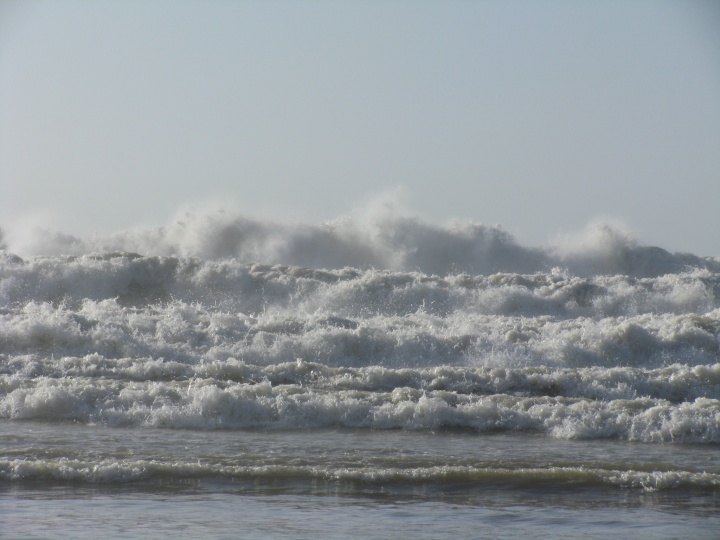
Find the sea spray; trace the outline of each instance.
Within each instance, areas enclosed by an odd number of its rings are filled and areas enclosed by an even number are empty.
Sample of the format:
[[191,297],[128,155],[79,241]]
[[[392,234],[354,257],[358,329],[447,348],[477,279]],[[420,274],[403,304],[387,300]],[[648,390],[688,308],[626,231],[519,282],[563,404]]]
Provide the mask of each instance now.
[[41,228],[32,228],[9,236],[8,248],[22,256],[37,255],[80,255],[119,252],[209,260],[232,259],[245,263],[281,264],[311,268],[338,269],[348,267],[365,269],[372,268],[442,275],[465,273],[476,275],[502,272],[526,274],[549,271],[553,268],[564,268],[574,275],[621,274],[637,277],[654,277],[698,267],[720,272],[720,260],[686,254],[672,254],[660,248],[639,245],[630,235],[603,223],[592,224],[578,237],[544,248],[526,247],[517,243],[511,234],[499,227],[472,223],[459,223],[443,226],[388,210],[379,211],[371,209],[318,225],[304,224],[291,225],[250,218],[223,211],[186,210],[165,226],[130,230],[108,236],[82,238]]

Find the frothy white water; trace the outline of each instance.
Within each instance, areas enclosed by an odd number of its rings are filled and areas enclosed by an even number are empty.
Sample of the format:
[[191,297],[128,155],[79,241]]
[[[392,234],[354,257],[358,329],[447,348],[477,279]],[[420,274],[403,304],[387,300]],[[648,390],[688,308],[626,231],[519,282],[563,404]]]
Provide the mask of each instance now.
[[[503,230],[476,225],[441,227],[389,214],[318,226],[289,227],[222,214],[191,214],[167,227],[87,240],[49,235],[35,240],[34,250],[44,254],[22,258],[6,251],[0,259],[0,417],[6,421],[76,422],[134,429],[233,430],[300,430],[315,428],[382,430],[536,433],[552,440],[611,440],[714,445],[720,443],[720,261],[640,246],[623,234],[601,226],[574,243],[547,249],[521,247]],[[161,463],[119,460],[85,465],[86,459],[22,463],[7,455],[0,463],[0,477],[99,480],[164,475]],[[549,468],[530,464],[522,467],[527,478],[558,473],[619,486],[689,484],[716,487],[717,472],[633,471]],[[435,478],[506,474],[465,464],[443,469],[432,463],[401,472],[391,466],[344,471],[335,466],[321,472],[318,463],[297,469],[303,478]],[[263,476],[266,465],[227,465],[230,476]],[[194,463],[174,469],[176,474],[193,477]],[[225,474],[201,467],[197,475]]]
[[265,365],[303,360],[333,366],[368,366],[407,367],[440,365],[471,366],[659,367],[674,364],[700,365],[717,363],[720,349],[720,275],[704,270],[639,279],[622,276],[574,277],[558,273],[525,275],[511,274],[430,276],[418,273],[350,269],[321,271],[298,267],[245,265],[233,260],[217,261],[111,254],[103,257],[11,259],[0,268],[1,330],[0,353],[9,358],[31,355],[38,358],[81,357],[97,353],[108,359],[153,357],[189,364],[237,358],[250,364]]
[[[78,376],[60,378],[3,376],[1,382],[0,416],[12,419],[72,420],[120,426],[145,426],[191,429],[279,428],[284,429],[342,427],[384,429],[418,429],[463,428],[481,432],[508,431],[534,431],[560,438],[618,438],[648,442],[720,442],[720,409],[717,396],[720,392],[720,364],[708,369],[689,370],[677,367],[630,377],[628,371],[590,371],[538,372],[523,370],[398,370],[376,369],[348,371],[338,370],[323,377],[323,366],[295,370],[285,366],[265,371],[277,381],[274,385],[267,376],[260,382],[237,382],[223,378],[187,378],[180,365],[170,370],[177,380],[163,380],[156,373],[147,380],[137,381],[122,379],[120,369],[110,373],[114,377]],[[264,373],[259,367],[236,364],[230,368],[214,365],[200,373],[229,373],[245,381]],[[665,395],[681,402],[645,397],[644,393]],[[713,398],[700,397],[690,400],[693,394],[711,394]],[[130,371],[138,378],[143,368]],[[84,371],[95,372],[91,363]],[[678,380],[677,387],[667,381]]]

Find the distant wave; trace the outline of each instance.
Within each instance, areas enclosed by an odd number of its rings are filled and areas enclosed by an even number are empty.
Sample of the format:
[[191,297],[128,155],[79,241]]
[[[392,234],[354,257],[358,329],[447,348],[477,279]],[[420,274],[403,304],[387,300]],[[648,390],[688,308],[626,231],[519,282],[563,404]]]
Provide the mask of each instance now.
[[243,263],[285,264],[311,268],[338,269],[346,267],[414,271],[438,275],[464,273],[486,275],[501,272],[528,274],[560,268],[576,276],[620,274],[638,277],[650,277],[697,268],[720,271],[720,259],[670,253],[658,247],[643,246],[621,231],[602,224],[591,226],[570,244],[546,248],[526,247],[517,243],[511,234],[500,228],[471,223],[444,226],[428,223],[418,218],[401,216],[391,211],[371,211],[317,225],[290,225],[252,219],[221,211],[184,212],[167,226],[131,230],[104,237],[81,238],[47,230],[29,230],[7,235],[5,247],[22,255],[81,255],[116,252],[131,252],[145,255],[194,257],[206,260],[235,259]]

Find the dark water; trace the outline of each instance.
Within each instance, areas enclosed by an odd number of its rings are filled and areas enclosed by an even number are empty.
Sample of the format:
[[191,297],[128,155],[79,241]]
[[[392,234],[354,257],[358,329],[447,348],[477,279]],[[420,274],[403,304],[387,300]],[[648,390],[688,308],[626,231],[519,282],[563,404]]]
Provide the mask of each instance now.
[[[239,534],[256,537],[402,538],[407,537],[509,538],[521,535],[534,537],[643,538],[714,538],[720,525],[717,456],[704,445],[651,444],[613,441],[555,440],[544,435],[347,430],[263,431],[254,430],[199,432],[147,428],[143,430],[82,425],[3,421],[0,425],[4,457],[15,458],[17,481],[4,482],[0,494],[3,528],[7,537],[96,537],[98,529],[117,537],[178,536],[235,537]],[[704,486],[699,479],[687,481],[686,474],[709,474]],[[665,485],[656,487],[665,474]],[[26,469],[16,463],[25,460]]]

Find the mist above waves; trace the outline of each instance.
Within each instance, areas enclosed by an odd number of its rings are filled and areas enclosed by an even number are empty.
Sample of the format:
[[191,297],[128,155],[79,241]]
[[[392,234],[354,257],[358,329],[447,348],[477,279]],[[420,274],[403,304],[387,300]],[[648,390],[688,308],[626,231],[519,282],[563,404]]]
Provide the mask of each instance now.
[[623,274],[638,277],[651,277],[698,268],[720,272],[720,259],[681,253],[671,253],[659,247],[642,245],[630,234],[618,227],[601,222],[594,223],[555,245],[536,247],[520,245],[509,232],[500,227],[468,222],[442,225],[399,214],[390,208],[373,208],[320,224],[288,224],[249,217],[222,210],[189,210],[181,212],[167,225],[132,229],[105,236],[80,237],[44,228],[28,226],[8,230],[0,238],[0,248],[22,256],[76,256],[101,253],[126,252],[150,256],[192,257],[206,260],[235,259],[242,263],[282,264],[312,268],[335,269],[350,267],[422,272],[427,274],[444,275],[463,273],[485,275],[501,272],[527,274],[559,269],[578,276]]

